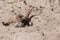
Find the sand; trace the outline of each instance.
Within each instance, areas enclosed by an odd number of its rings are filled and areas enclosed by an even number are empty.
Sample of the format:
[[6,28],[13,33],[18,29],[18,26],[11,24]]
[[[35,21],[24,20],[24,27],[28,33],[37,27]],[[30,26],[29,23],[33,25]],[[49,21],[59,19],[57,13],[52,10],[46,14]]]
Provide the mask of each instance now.
[[[0,0],[0,40],[60,40],[60,0]],[[34,24],[31,26],[21,27],[17,28],[19,27],[15,27],[16,21],[16,15],[22,14],[22,15],[26,16],[29,11],[32,7],[33,6],[34,7],[30,15],[30,16],[33,15],[37,15],[31,19],[31,22]],[[7,26],[3,25],[2,22],[6,22],[4,23],[9,22],[14,22],[12,23]]]

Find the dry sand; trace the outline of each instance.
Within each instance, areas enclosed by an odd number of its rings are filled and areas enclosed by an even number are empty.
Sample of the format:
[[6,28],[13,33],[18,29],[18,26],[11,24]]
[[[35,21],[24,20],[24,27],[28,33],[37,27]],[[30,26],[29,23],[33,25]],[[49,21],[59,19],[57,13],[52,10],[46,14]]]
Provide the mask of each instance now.
[[[24,0],[4,0],[0,0],[0,40],[60,40],[60,0],[25,0],[27,2],[24,2]],[[37,16],[33,17],[31,21],[33,22],[33,26],[16,28],[14,25],[16,24],[14,23],[9,24],[11,25],[5,26],[1,23],[3,22],[5,22],[14,21],[15,23],[16,18],[15,20],[16,15],[20,13],[21,14],[25,16],[27,13],[29,8],[31,8],[31,6],[34,6],[34,8],[31,13],[31,15],[35,15]]]

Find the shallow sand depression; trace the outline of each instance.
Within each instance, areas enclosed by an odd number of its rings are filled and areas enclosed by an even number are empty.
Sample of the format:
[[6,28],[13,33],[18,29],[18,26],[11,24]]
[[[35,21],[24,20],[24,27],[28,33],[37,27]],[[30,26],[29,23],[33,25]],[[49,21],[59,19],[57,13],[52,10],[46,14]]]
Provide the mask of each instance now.
[[[0,40],[60,40],[60,0],[0,0]],[[31,22],[34,24],[32,26],[28,26],[24,27],[20,26],[22,27],[15,27],[16,21],[17,23],[16,15],[22,14],[22,15],[26,16],[29,12],[30,8],[31,10],[33,6],[33,10],[31,12],[30,16],[33,15],[37,15],[35,16],[31,19]],[[6,26],[1,23],[3,22],[7,23],[5,22],[12,22],[10,24]]]

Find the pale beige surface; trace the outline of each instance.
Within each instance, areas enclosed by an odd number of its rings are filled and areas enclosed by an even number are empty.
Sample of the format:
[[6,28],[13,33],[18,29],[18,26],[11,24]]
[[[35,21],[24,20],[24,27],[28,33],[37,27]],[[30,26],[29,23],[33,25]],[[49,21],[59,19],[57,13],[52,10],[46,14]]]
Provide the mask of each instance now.
[[[0,0],[0,40],[60,40],[60,0],[26,0],[27,4],[26,6],[23,2],[25,0]],[[16,14],[22,13],[20,14],[26,15],[27,13],[28,11],[29,13],[28,9],[30,8],[30,4],[31,5],[35,7],[32,11],[31,15],[38,15],[36,16],[33,18],[32,17],[33,26],[21,28],[17,28],[13,25],[15,25],[15,23],[13,23],[8,26],[6,26],[2,25],[3,20],[4,22],[13,21],[11,20],[15,21],[16,19],[15,18]],[[42,9],[41,7],[42,5]]]

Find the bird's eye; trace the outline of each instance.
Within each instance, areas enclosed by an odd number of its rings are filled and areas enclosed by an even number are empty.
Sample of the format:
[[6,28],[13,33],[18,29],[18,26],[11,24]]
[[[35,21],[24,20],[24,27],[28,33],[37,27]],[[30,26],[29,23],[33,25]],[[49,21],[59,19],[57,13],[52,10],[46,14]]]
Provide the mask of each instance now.
[[24,16],[19,16],[19,18],[22,18]]

